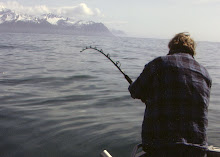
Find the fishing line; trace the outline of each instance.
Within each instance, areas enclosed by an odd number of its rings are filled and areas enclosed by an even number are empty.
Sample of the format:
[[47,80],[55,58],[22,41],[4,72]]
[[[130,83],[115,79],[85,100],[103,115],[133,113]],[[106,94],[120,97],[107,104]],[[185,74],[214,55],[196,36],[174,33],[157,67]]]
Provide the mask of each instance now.
[[112,62],[117,68],[124,76],[125,78],[128,82],[130,85],[132,82],[132,81],[129,76],[124,73],[121,69],[121,67],[120,69],[121,63],[118,61],[116,61],[116,62],[111,59],[110,54],[105,54],[101,48],[100,50],[95,47],[90,46],[85,48],[84,48],[79,52],[82,52],[88,49],[92,49],[97,51],[98,52],[102,54]]

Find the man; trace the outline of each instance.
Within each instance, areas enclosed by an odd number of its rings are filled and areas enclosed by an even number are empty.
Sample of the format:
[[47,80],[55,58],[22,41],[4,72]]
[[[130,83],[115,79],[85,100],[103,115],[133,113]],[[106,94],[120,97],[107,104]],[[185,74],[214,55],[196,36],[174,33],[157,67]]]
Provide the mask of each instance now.
[[182,157],[180,156],[189,157],[189,156],[196,157],[201,157],[206,156],[207,141],[206,130],[208,121],[207,116],[210,93],[211,85],[211,79],[206,69],[202,66],[194,59],[195,51],[195,43],[188,33],[179,33],[170,41],[168,47],[170,48],[168,55],[159,57],[148,63],[136,81],[129,86],[129,90],[133,98],[141,99],[146,104],[146,108],[142,128],[142,140],[143,148],[146,152],[146,156],[161,157],[165,156],[174,157]]

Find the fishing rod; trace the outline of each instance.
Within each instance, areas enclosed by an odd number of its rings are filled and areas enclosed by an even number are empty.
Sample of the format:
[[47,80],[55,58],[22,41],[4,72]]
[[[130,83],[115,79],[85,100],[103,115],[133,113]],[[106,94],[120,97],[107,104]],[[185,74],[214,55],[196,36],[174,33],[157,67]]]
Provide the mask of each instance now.
[[100,50],[95,47],[90,46],[85,48],[84,48],[79,52],[82,52],[88,49],[91,49],[96,50],[96,51],[101,53],[102,54],[112,62],[117,68],[124,76],[125,78],[128,82],[130,85],[132,82],[132,81],[129,76],[124,73],[121,69],[120,67],[121,65],[119,61],[114,62],[111,58],[110,55],[111,54],[105,54],[101,48]]

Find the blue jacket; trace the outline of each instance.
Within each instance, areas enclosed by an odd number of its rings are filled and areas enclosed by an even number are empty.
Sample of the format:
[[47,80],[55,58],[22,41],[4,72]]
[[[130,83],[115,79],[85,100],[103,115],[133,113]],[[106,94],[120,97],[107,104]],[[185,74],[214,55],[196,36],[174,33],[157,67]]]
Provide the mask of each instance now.
[[146,108],[142,128],[142,143],[144,146],[157,147],[180,144],[196,146],[206,148],[207,144],[207,139],[206,132],[208,121],[207,117],[210,93],[211,85],[212,84],[211,79],[206,69],[197,62],[191,55],[184,53],[174,53],[176,54],[159,57],[147,64],[142,72],[135,82],[134,82],[129,86],[129,90],[133,98],[141,99],[142,101],[146,103]]

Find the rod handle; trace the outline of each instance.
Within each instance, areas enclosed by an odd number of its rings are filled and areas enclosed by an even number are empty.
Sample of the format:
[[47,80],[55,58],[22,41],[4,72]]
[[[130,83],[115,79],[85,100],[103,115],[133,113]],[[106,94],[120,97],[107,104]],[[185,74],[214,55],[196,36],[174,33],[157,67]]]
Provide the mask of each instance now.
[[130,83],[128,84],[132,84],[133,81],[132,81],[128,75],[124,75],[125,79]]

